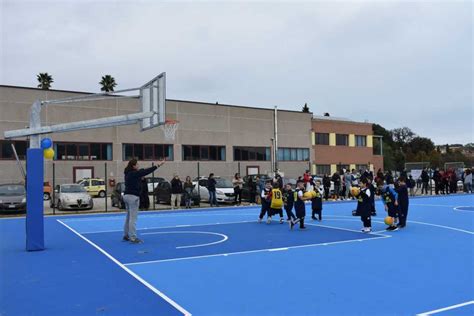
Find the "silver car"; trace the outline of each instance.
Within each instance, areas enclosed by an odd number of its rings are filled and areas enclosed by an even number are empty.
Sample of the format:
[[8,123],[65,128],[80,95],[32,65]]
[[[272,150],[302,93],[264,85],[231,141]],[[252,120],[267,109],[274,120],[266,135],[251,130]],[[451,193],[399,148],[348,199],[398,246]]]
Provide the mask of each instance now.
[[82,210],[80,209],[91,210],[93,207],[93,201],[92,197],[88,194],[86,190],[82,185],[78,184],[62,184],[64,185],[57,186],[55,190],[54,199],[51,200],[50,205],[52,207],[56,206],[60,210]]
[[26,191],[24,185],[14,184],[2,184],[0,187],[0,210],[5,211],[26,211]]

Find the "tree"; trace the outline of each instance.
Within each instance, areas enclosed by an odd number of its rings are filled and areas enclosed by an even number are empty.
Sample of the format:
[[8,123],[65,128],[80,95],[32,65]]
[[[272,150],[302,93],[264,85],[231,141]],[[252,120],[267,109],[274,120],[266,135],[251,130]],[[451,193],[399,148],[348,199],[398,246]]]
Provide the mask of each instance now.
[[51,85],[54,81],[52,77],[52,76],[47,73],[40,73],[37,75],[37,79],[39,83],[38,86],[38,88],[40,88],[44,90],[49,90],[51,86]]
[[394,142],[395,142],[401,147],[412,140],[416,135],[412,130],[407,127],[402,127],[404,128],[398,128],[394,129],[391,131]]
[[410,151],[415,154],[420,153],[418,152],[423,152],[426,154],[430,154],[435,148],[434,143],[429,138],[421,137],[417,136],[410,140],[404,147],[406,151]]
[[109,92],[113,92],[114,91],[114,87],[118,84],[114,81],[116,80],[110,75],[109,75],[102,76],[102,80],[98,83],[101,85],[101,91]]
[[305,103],[302,109],[302,112],[306,113],[310,113],[309,106],[308,108],[307,103]]

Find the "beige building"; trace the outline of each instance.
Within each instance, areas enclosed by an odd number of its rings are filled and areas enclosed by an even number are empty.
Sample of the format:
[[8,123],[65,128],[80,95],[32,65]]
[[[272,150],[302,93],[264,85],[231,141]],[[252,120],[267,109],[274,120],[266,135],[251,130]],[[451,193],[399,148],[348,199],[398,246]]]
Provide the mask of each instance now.
[[[45,163],[45,181],[52,181],[54,162],[56,183],[69,183],[87,176],[104,178],[107,164],[107,177],[121,182],[123,178],[123,170],[129,158],[137,156],[142,167],[150,166],[152,162],[164,156],[169,161],[154,175],[170,179],[175,172],[183,178],[188,175],[194,178],[198,176],[198,164],[200,175],[207,175],[211,172],[230,179],[237,171],[244,175],[251,173],[271,173],[271,151],[274,125],[274,109],[267,109],[176,100],[167,100],[167,118],[179,120],[180,124],[174,142],[165,141],[163,132],[158,127],[141,133],[139,125],[135,125],[88,130],[48,135],[53,139],[56,158]],[[4,131],[25,128],[29,123],[29,110],[35,99],[46,100],[87,94],[80,92],[49,90],[10,86],[0,86],[0,182],[19,182],[21,177],[11,150],[11,141],[4,140]],[[280,160],[277,167],[287,176],[294,178],[303,174],[313,160],[314,151],[310,150],[311,144],[312,115],[295,111],[278,110],[278,143]],[[105,100],[46,106],[42,111],[42,124],[47,125],[121,115],[140,111],[139,99],[135,98],[123,98],[111,97]],[[23,161],[27,146],[27,139],[14,140],[15,146]]]

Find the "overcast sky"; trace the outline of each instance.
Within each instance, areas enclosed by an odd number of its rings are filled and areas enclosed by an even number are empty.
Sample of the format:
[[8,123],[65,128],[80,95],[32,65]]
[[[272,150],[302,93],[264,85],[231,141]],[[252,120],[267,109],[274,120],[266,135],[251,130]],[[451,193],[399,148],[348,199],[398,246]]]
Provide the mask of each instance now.
[[0,1],[1,54],[0,84],[35,87],[38,72],[49,72],[54,78],[53,88],[60,89],[98,92],[100,77],[105,74],[114,75],[120,89],[139,86],[160,72],[167,71],[167,98],[266,107],[300,110],[305,102],[315,114],[329,113],[333,116],[376,122],[389,129],[407,126],[422,136],[430,137],[436,144],[473,142],[473,6],[471,1],[396,1],[239,2],[77,1]]

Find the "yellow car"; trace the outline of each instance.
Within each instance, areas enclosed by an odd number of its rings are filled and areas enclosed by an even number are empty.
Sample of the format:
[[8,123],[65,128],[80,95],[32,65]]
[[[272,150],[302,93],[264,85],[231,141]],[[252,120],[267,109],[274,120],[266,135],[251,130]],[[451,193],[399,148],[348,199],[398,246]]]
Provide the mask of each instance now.
[[97,196],[102,198],[105,197],[106,193],[106,188],[105,181],[102,179],[96,178],[90,179],[92,178],[85,178],[81,180],[76,183],[82,185],[91,196]]

